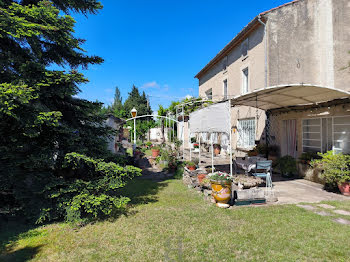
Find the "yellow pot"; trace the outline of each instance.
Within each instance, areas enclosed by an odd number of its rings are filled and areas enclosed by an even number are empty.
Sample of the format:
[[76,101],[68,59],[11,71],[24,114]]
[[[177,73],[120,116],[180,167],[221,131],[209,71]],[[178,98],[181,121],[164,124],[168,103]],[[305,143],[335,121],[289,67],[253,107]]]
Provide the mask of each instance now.
[[217,203],[223,204],[227,204],[229,201],[231,197],[231,183],[230,181],[226,181],[224,182],[211,180],[212,192],[212,194],[215,199]]

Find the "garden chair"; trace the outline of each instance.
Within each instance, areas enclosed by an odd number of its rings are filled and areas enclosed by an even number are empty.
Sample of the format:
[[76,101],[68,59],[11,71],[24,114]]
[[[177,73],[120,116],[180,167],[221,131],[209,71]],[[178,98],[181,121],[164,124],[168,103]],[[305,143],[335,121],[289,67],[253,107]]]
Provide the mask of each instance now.
[[259,177],[261,178],[265,178],[266,182],[266,192],[272,192],[272,177],[271,179],[272,171],[272,162],[271,160],[267,160],[265,161],[258,161],[256,164],[255,173],[254,171],[253,176]]

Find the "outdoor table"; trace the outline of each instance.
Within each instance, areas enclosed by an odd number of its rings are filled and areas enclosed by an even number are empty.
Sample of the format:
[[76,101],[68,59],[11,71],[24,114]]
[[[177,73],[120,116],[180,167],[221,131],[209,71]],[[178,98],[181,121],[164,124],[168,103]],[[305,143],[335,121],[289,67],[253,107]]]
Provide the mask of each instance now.
[[244,159],[242,158],[238,158],[235,160],[236,166],[244,170],[247,175],[252,170],[254,170],[258,161],[266,161],[267,159],[263,157],[257,157],[253,156],[255,157],[245,157]]

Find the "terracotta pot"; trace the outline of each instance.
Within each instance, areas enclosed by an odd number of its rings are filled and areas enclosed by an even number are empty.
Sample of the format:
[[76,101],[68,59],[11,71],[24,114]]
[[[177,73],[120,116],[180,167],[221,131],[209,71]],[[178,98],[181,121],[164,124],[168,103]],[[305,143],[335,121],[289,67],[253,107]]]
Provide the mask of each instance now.
[[158,157],[160,153],[160,150],[158,149],[152,149],[152,157]]
[[191,171],[195,171],[196,170],[196,166],[187,166],[187,168]]
[[231,182],[229,181],[222,182],[211,180],[212,192],[212,194],[217,203],[222,204],[226,204],[230,201],[231,195]]
[[347,182],[343,183],[339,183],[338,186],[339,189],[342,194],[346,196],[350,196],[350,182]]
[[206,177],[206,174],[199,174],[198,173],[197,178],[200,184],[201,182],[202,184],[202,180]]
[[216,147],[215,149],[214,147],[214,152],[215,156],[218,156],[220,154],[221,150],[220,148]]

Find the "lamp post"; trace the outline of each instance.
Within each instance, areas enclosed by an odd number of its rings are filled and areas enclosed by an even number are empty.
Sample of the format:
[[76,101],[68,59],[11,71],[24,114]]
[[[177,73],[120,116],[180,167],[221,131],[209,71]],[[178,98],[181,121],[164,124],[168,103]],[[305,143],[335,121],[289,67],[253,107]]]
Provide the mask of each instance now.
[[136,148],[136,121],[137,111],[135,107],[131,110],[131,114],[134,119],[134,151]]

